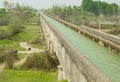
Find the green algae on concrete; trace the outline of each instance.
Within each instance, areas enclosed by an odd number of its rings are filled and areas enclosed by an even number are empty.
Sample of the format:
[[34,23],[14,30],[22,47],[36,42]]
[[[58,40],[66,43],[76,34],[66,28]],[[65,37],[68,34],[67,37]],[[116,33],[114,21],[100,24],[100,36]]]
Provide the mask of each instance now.
[[85,56],[95,65],[107,76],[109,76],[107,77],[113,81],[111,82],[120,82],[120,56],[117,54],[111,51],[100,45],[88,38],[74,31],[62,24],[47,16],[43,14],[42,14],[46,21],[55,29],[62,34],[65,38],[69,40],[71,44],[73,44],[80,52],[81,53]]

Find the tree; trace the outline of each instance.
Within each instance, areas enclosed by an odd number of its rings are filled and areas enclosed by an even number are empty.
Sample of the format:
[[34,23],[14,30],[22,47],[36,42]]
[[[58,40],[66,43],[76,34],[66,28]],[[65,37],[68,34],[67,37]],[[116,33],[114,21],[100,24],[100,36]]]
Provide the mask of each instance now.
[[22,23],[22,22],[19,17],[15,16],[13,16],[10,20],[9,27],[8,25],[8,30],[10,34],[10,35],[14,35],[20,32],[23,27],[24,29],[24,27]]
[[83,0],[82,3],[82,7],[83,11],[87,11],[88,12],[92,11],[93,7],[93,1],[91,0]]
[[112,6],[110,5],[108,5],[105,9],[106,14],[108,15],[112,15],[113,11],[112,10]]
[[112,5],[111,3],[113,13],[111,14],[115,15],[119,14],[119,6],[117,4],[113,3]]
[[114,4],[109,4],[105,2],[96,1],[88,0],[83,0],[82,3],[82,9],[87,12],[92,12],[96,14],[97,15],[99,15],[99,12],[101,14],[108,15],[117,14],[119,10],[119,6],[117,4],[113,3]]
[[4,5],[5,9],[8,7],[9,3],[5,0],[3,2],[3,7]]
[[3,2],[3,6],[4,6],[6,10],[13,10],[14,8],[14,3],[7,2],[6,0],[4,1]]
[[20,7],[19,3],[16,3],[15,9],[18,10],[22,11],[21,10],[21,5]]

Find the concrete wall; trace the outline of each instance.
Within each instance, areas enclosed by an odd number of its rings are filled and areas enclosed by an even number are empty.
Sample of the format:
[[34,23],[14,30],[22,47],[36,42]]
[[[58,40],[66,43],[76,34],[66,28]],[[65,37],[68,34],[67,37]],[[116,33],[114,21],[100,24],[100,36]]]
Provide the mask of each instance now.
[[70,82],[111,82],[98,68],[94,65],[85,57],[72,45],[70,44],[68,40],[67,40],[58,32],[54,29],[47,23],[43,17],[41,17],[42,31],[43,29],[44,35],[44,36],[46,40],[47,49],[51,51],[52,52],[50,53],[55,52],[57,56],[60,63],[59,67],[58,65],[59,70],[59,74],[57,75],[59,75],[58,80],[65,79],[69,80],[67,81]]

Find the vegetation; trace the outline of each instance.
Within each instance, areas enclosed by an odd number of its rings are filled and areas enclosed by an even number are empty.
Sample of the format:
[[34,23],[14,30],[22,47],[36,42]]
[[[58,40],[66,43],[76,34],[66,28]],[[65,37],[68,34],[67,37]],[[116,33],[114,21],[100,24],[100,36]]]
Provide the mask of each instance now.
[[[15,35],[10,38],[8,38],[0,40],[0,56],[2,55],[3,55],[4,51],[9,50],[26,50],[22,48],[21,48],[19,44],[21,43],[19,42],[24,42],[25,41],[30,42],[33,38],[33,36],[39,36],[38,39],[39,37],[39,41],[40,39],[40,32],[39,31],[40,29],[38,25],[26,25],[26,28],[21,32]],[[34,46],[35,45],[36,48],[36,45],[40,48],[42,47],[41,40],[40,43],[36,44],[31,44]],[[6,27],[1,27],[0,26],[1,30],[5,30],[8,28]],[[1,60],[1,56],[0,58],[0,61],[3,62],[3,60]]]
[[[5,0],[3,3],[4,8],[0,9],[0,26],[7,26],[9,27],[5,30],[1,30],[0,28],[0,40],[5,39],[11,39],[11,36],[14,36],[20,32],[22,32],[23,27],[24,29],[24,24],[26,24],[30,18],[33,18],[36,14],[36,10],[28,6],[20,6],[19,3],[16,3],[16,5],[14,9],[13,3],[9,2]],[[36,18],[38,18],[37,16]]]
[[0,30],[0,39],[4,39],[8,37],[9,35],[9,33],[5,30]]
[[[12,50],[16,49],[17,50],[26,50],[22,48],[19,46],[20,41],[21,42],[29,42],[34,39],[33,38],[33,37],[38,36],[39,36],[38,39],[41,40],[40,37],[41,37],[40,34],[40,30],[39,32],[40,29],[38,25],[28,25],[24,26],[27,27],[23,30],[21,30],[23,31],[15,35],[10,38],[7,38],[0,40],[0,48],[1,46],[0,50],[2,54],[2,51],[6,50],[10,50],[8,49]],[[36,44],[31,44],[34,45],[40,46],[41,49],[42,44],[40,40],[40,43]],[[7,28],[7,27],[0,27],[1,28],[2,28],[2,30],[8,29]]]
[[8,68],[10,69],[14,68],[13,67],[14,60],[18,60],[17,51],[12,50],[10,51],[5,51],[3,56],[4,56],[3,60],[4,59],[6,63]]
[[10,20],[9,27],[8,25],[8,30],[10,34],[11,35],[15,35],[19,33],[20,31],[21,33],[21,31],[24,27],[22,22],[17,16],[13,16]]
[[114,35],[119,35],[120,33],[120,28],[115,28],[114,30],[107,32]]
[[[42,42],[41,40],[39,24],[40,24],[39,19],[40,21],[39,14],[36,14],[36,10],[29,6],[22,5],[22,6],[18,3],[17,2],[15,6],[10,2],[8,2],[5,0],[3,4],[4,6],[4,8],[0,9],[0,62],[1,64],[4,60],[6,62],[9,69],[10,70],[6,69],[5,70],[0,76],[0,82],[22,82],[57,82],[57,73],[56,71],[58,63],[56,56],[52,54],[51,56],[50,53],[46,52],[38,54],[35,54],[35,53],[28,57],[27,60],[24,65],[21,65],[17,67],[13,67],[13,63],[14,63],[16,59],[22,59],[27,54],[20,54],[16,55],[15,51],[18,52],[16,51],[26,50],[22,48],[19,46],[20,42],[27,42],[33,46],[36,46],[40,48],[42,47]],[[35,71],[35,70],[39,70],[40,71]],[[61,81],[64,82],[66,81]]]
[[119,6],[117,4],[113,3],[114,4],[109,4],[105,2],[98,1],[88,0],[83,0],[83,1],[81,5],[82,6],[65,6],[61,7],[59,6],[55,6],[52,8],[45,10],[45,13],[55,16],[67,21],[75,24],[79,26],[80,25],[84,25],[88,26],[92,28],[98,28],[99,22],[98,20],[101,20],[101,22],[105,22],[108,21],[113,22],[116,24],[112,24],[110,25],[106,23],[101,23],[101,27],[105,29],[106,28],[113,27],[111,28],[118,27],[120,26],[120,24],[117,22],[120,21],[118,17],[119,13]]
[[4,72],[0,77],[0,82],[58,82],[57,79],[57,73],[55,72],[44,72],[32,70],[20,70],[22,71],[18,70],[5,70]]
[[119,13],[119,6],[117,4],[113,3],[114,4],[109,4],[105,2],[98,1],[88,0],[83,0],[82,5],[83,13],[84,11],[91,12],[92,12],[96,14],[97,15],[101,14],[106,15],[114,15],[112,14],[118,15]]
[[[38,36],[39,36],[38,39],[41,37],[40,32],[40,27],[37,25],[28,25],[24,26],[26,27],[23,31],[14,36],[14,39],[15,37],[18,41],[22,42],[26,41],[29,42],[34,39],[33,38],[33,37]],[[24,36],[24,37],[23,38],[23,36]]]
[[5,26],[9,25],[9,20],[10,22],[11,17],[16,16],[19,18],[21,18],[19,19],[25,23],[27,22],[29,18],[31,18],[36,15],[36,10],[34,8],[24,5],[25,6],[20,6],[19,3],[16,3],[16,6],[14,7],[13,3],[9,2],[5,0],[3,3],[4,8],[0,9],[0,26]]
[[14,8],[14,4],[5,0],[3,2],[3,5],[6,10],[7,9],[13,9]]
[[53,8],[46,10],[50,12],[51,12],[51,13],[63,18],[67,16],[75,15],[78,14],[76,15],[85,13],[87,12],[96,14],[94,15],[98,15],[102,14],[107,16],[112,15],[118,15],[119,13],[119,6],[117,4],[113,3],[114,4],[109,4],[105,2],[98,1],[88,0],[83,0],[82,3],[82,5],[80,6],[72,6],[74,7],[70,6],[66,7],[67,6],[63,7],[55,6]]
[[[0,82],[4,81],[5,82],[20,82],[18,81],[25,82],[58,82],[57,77],[58,76],[56,71],[55,70],[57,66],[56,66],[57,64],[55,56],[54,58],[55,54],[53,55],[49,55],[51,54],[47,52],[47,55],[46,52],[45,52],[40,54],[35,54],[34,52],[34,54],[29,56],[27,59],[27,60],[24,65],[21,66],[16,69],[16,67],[14,70],[14,68],[10,70],[6,69],[2,75],[0,77]],[[63,81],[59,81],[62,82],[68,82],[65,80],[61,80]]]
[[0,11],[0,26],[5,26],[9,24],[10,12],[2,11]]
[[55,54],[50,55],[50,53],[48,52],[43,52],[39,54],[35,53],[34,54],[29,56],[26,61],[22,67],[22,69],[36,69],[41,70],[44,71],[42,70],[47,71],[54,70],[55,71],[56,70],[59,63]]

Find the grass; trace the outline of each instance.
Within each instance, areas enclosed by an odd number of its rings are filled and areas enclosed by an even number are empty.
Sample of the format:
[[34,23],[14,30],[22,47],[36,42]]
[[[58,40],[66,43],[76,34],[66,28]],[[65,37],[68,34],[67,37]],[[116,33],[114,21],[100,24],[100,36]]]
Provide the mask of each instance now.
[[7,26],[0,26],[0,30],[7,30]]
[[[21,43],[19,42],[28,42],[35,36],[39,36],[40,38],[40,27],[37,25],[26,25],[25,27],[27,28],[23,29],[23,31],[18,34],[14,36],[13,36],[11,40],[10,39],[6,39],[0,40],[0,48],[1,46],[5,48],[5,50],[21,50],[19,51],[23,50],[27,50],[23,48],[21,48],[19,44]],[[42,48],[42,45],[41,44],[35,45],[37,44],[32,44],[33,47]],[[7,26],[0,26],[0,30],[6,30],[7,28]],[[1,49],[0,51],[1,53]]]
[[[18,70],[19,68],[21,66],[17,66],[19,67],[16,67],[12,70],[5,69],[4,71],[0,76],[0,82],[58,82],[57,79],[57,73],[55,72],[45,72],[33,70]],[[39,36],[40,38],[40,29],[38,25],[27,25],[25,29],[20,33],[14,36],[12,40],[7,39],[1,40],[0,41],[0,46],[4,46],[6,49],[21,50],[19,51],[24,50],[26,49],[21,48],[19,45],[20,42],[28,42],[32,40],[34,36]],[[29,44],[32,46],[38,48],[42,48],[42,45],[40,44]],[[24,58],[25,54],[18,54],[18,56],[20,59]],[[66,81],[62,81],[60,82],[64,82]],[[17,70],[15,70],[16,68]]]
[[9,12],[0,12],[0,17],[5,17],[9,15],[11,13]]
[[3,39],[4,40],[0,40],[0,46],[4,46],[6,50],[25,50],[25,49],[20,47],[19,44],[19,42],[13,40]]
[[28,42],[35,36],[39,35],[40,37],[40,27],[37,25],[27,25],[25,29],[20,33],[15,36],[15,38],[16,36],[18,40],[21,41],[28,41]]
[[33,16],[35,17],[29,18],[28,23],[29,24],[36,24],[34,23],[38,24],[40,19],[38,16]]
[[19,59],[21,59],[25,57],[27,55],[25,54],[21,53],[23,54],[19,53],[18,56]]
[[[0,40],[0,46],[4,46],[6,49],[15,50],[13,49],[18,50],[24,50],[26,49],[22,48],[19,46],[20,42],[29,42],[33,37],[34,36],[38,36],[39,35],[40,37],[40,29],[38,25],[27,25],[25,29],[20,33],[16,35],[13,37],[12,36],[13,40],[6,39]],[[0,26],[0,29],[7,29],[2,27],[6,27],[4,26]],[[39,48],[43,48],[41,47],[43,45],[37,45],[37,46],[41,46]],[[33,46],[34,46],[34,45],[33,44]],[[35,45],[35,46],[36,46],[36,45]]]
[[22,71],[18,70],[5,70],[4,72],[0,77],[0,82],[58,82],[57,79],[57,73],[55,72],[43,72],[39,71],[27,70],[20,70]]
[[120,33],[119,35],[116,36],[120,37]]
[[43,48],[43,45],[39,44],[30,44],[30,46],[37,48]]

